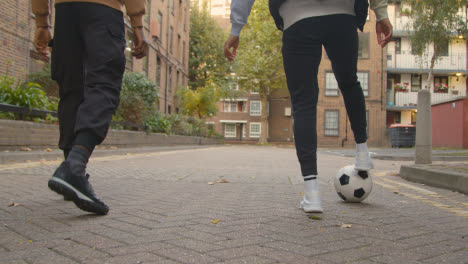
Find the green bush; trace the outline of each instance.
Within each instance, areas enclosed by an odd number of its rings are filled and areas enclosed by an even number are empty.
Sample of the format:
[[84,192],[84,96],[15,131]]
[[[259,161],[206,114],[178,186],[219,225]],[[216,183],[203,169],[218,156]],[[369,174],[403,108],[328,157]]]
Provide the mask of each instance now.
[[171,134],[171,123],[163,114],[157,113],[153,113],[155,114],[148,115],[144,123],[145,129],[149,132],[160,133]]
[[137,124],[142,124],[150,113],[153,112],[158,99],[157,89],[156,85],[143,74],[141,73],[126,72],[123,77],[122,87],[119,106],[114,117],[115,122],[116,120],[129,122]]
[[51,68],[49,64],[48,65],[44,67],[41,71],[32,73],[28,75],[28,80],[31,82],[36,83],[40,85],[42,90],[46,93],[47,96],[52,97],[58,98],[59,96],[59,87],[56,81],[52,80],[51,75]]
[[32,108],[44,110],[49,110],[56,111],[58,105],[56,101],[49,101],[49,99],[41,89],[40,85],[35,83],[30,82],[26,83],[21,83],[20,81],[16,81],[14,77],[8,76],[0,76],[0,103],[8,104],[25,107],[32,109]]

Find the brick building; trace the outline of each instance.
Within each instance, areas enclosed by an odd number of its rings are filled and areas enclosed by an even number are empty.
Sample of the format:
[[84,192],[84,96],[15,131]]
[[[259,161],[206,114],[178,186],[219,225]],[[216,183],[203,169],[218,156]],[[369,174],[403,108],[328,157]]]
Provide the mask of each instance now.
[[[430,65],[429,63],[433,53],[433,46],[428,47],[423,59],[412,52],[412,48],[408,27],[412,23],[411,19],[405,12],[401,12],[401,8],[409,8],[404,6],[398,1],[390,1],[388,11],[390,20],[394,27],[393,40],[389,44],[387,50],[387,103],[387,121],[388,125],[396,123],[409,125],[416,123],[417,115],[417,95],[420,90],[430,85],[434,88],[437,84],[446,86],[447,89],[438,90],[431,88],[431,104],[438,104],[450,100],[457,100],[466,97],[468,93],[468,73],[467,54],[468,44],[462,35],[458,36],[454,34],[453,38],[442,47],[439,58],[434,66],[433,77],[427,82]],[[465,20],[467,19],[466,6],[465,9],[460,11],[459,15]],[[397,88],[399,83],[406,89],[401,90]]]
[[[385,106],[386,98],[386,65],[384,60],[386,56],[386,51],[381,49],[377,43],[375,31],[375,15],[371,10],[364,32],[359,32],[359,49],[358,76],[366,97],[366,106],[368,123],[369,145],[374,146],[382,146],[387,144],[386,127],[386,111]],[[317,112],[317,126],[318,144],[322,147],[329,147],[350,146],[354,144],[354,139],[347,116],[342,97],[333,74],[330,61],[327,57],[325,50],[323,50],[322,62],[319,69],[318,80],[320,89],[319,94]],[[218,102],[218,114],[209,121],[213,124],[216,130],[228,140],[237,141],[249,141],[256,142],[260,135],[260,115],[261,103],[258,95],[246,93],[245,96],[234,99],[228,99]],[[284,88],[276,92],[270,96],[268,106],[268,141],[273,142],[293,142],[293,124],[289,94],[284,83]]]
[[[177,87],[188,84],[188,63],[190,12],[190,0],[147,0],[147,13],[144,18],[144,27],[149,47],[149,52],[147,57],[141,60],[137,60],[130,55],[130,47],[126,51],[127,62],[126,67],[127,71],[144,72],[159,88],[160,99],[158,109],[162,113],[173,113],[178,111],[174,97]],[[30,0],[18,0],[16,1],[0,1],[0,74],[9,74],[24,79],[28,73],[40,70],[44,63],[48,63],[48,59],[40,56],[36,53],[31,42],[34,36],[35,22],[31,11]],[[130,24],[126,20],[127,45],[131,47],[132,31]],[[54,9],[51,2],[51,9]]]
[[19,0],[15,1],[0,1],[0,75],[11,75],[23,80],[29,72],[39,70],[41,65],[47,62],[47,58],[41,56],[33,50],[31,40],[34,35],[35,22],[30,10],[30,0]]

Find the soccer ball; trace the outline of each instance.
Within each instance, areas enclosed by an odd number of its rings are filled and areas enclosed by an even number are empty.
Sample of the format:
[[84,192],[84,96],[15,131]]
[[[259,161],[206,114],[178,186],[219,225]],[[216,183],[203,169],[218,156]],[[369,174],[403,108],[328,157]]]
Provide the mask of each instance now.
[[340,169],[337,173],[334,182],[334,186],[337,193],[344,201],[349,202],[360,202],[367,198],[370,193],[371,193],[373,185],[372,179],[368,171],[359,171],[354,169],[354,165],[349,165]]

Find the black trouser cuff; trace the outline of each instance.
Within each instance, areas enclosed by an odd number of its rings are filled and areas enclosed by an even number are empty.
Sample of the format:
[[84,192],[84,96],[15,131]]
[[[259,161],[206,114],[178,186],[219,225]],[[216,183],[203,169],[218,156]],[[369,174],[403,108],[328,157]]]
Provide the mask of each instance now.
[[80,145],[86,148],[92,153],[94,149],[100,140],[99,141],[99,137],[90,131],[85,130],[83,131],[79,131],[76,136],[74,142],[73,140],[73,145]]

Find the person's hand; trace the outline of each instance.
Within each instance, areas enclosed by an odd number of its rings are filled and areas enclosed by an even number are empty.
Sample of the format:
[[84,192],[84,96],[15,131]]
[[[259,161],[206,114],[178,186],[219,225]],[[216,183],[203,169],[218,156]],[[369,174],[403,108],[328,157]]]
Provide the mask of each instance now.
[[[391,40],[392,39],[393,29],[391,24],[388,18],[377,22],[376,27],[377,39],[378,43],[382,48],[386,46]],[[383,34],[383,39],[382,37]]]
[[38,53],[40,53],[40,54],[48,57],[48,53],[47,51],[48,45],[51,39],[51,32],[49,28],[50,27],[37,27],[35,33],[34,41],[33,43]]
[[143,31],[144,30],[140,27],[141,28],[134,28],[133,41],[133,45],[131,54],[137,58],[138,59],[140,59],[146,56],[148,51],[148,44],[145,38]]
[[[231,35],[230,35],[228,39],[226,41],[224,47],[224,54],[227,59],[231,62],[235,59],[236,55],[236,53],[239,43],[239,36]],[[231,50],[232,48],[232,52]]]

